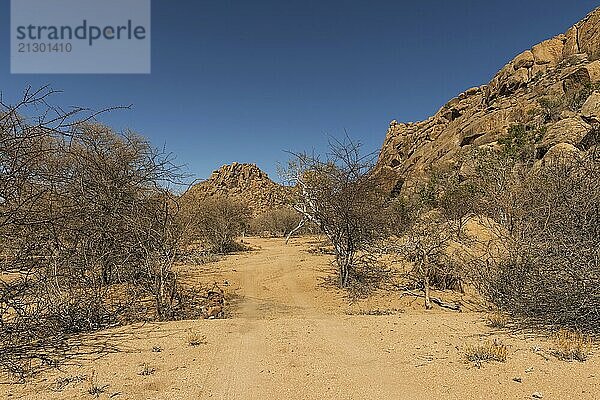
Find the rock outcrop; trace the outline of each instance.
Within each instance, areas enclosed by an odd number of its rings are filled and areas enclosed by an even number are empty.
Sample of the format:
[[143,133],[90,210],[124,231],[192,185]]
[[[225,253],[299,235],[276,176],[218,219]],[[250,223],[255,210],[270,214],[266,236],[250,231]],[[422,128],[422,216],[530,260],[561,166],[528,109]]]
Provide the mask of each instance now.
[[582,117],[589,121],[593,123],[600,123],[600,92],[594,92],[586,101],[582,107],[581,112]]
[[249,206],[253,213],[256,215],[268,210],[282,207],[285,203],[288,197],[289,189],[272,181],[265,172],[264,172],[254,164],[234,163],[228,165],[224,165],[219,169],[214,171],[209,178],[193,186],[186,195],[193,196],[197,199],[201,199],[218,196],[227,197],[244,203]]
[[600,92],[593,92],[600,89],[600,7],[562,34],[534,46],[518,55],[501,69],[488,84],[468,89],[445,104],[435,115],[424,121],[412,123],[391,122],[378,160],[376,170],[389,191],[398,192],[410,187],[410,183],[420,179],[432,168],[454,163],[460,151],[471,146],[493,146],[501,138],[507,134],[511,126],[517,124],[535,125],[543,134],[537,145],[540,159],[553,146],[560,143],[567,143],[581,149],[590,145],[589,136],[592,131],[597,130],[600,119]]

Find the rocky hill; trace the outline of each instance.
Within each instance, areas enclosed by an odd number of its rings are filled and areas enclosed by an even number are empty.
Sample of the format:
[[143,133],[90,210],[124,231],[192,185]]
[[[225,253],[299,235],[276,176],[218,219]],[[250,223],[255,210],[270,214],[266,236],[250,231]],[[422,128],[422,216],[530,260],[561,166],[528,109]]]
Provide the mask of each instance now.
[[501,69],[488,84],[468,89],[448,102],[433,116],[423,122],[411,123],[391,122],[378,160],[377,171],[390,191],[397,192],[410,187],[410,183],[423,177],[431,167],[454,163],[460,151],[471,146],[495,146],[500,138],[507,135],[512,125],[521,124],[527,129],[537,129],[539,136],[536,145],[537,157],[542,158],[552,146],[575,147],[584,150],[595,143],[600,117],[600,7],[564,33],[544,41],[518,55]]
[[230,165],[224,165],[219,169],[214,171],[209,178],[193,186],[188,193],[191,195],[201,199],[216,196],[221,196],[230,198],[247,204],[255,215],[270,209],[278,208],[285,204],[288,191],[285,187],[273,182],[268,175],[254,164],[237,163],[235,162]]

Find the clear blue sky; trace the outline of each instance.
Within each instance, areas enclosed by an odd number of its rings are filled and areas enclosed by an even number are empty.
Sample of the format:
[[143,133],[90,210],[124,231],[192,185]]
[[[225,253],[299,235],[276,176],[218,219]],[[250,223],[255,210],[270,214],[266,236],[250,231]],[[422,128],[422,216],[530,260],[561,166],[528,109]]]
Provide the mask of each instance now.
[[9,38],[9,0],[0,0],[0,89],[6,98],[15,99],[25,86],[47,84],[66,92],[54,100],[62,106],[81,105],[96,108],[133,103],[133,110],[112,113],[101,120],[119,129],[130,128],[147,136],[158,146],[166,145],[195,176],[202,178],[221,165],[235,161],[256,163],[275,179],[276,163],[287,158],[283,150],[324,149],[328,135],[340,136],[346,128],[351,137],[360,139],[370,151],[380,148],[389,120],[412,121],[427,118],[448,100],[469,87],[485,83],[514,55],[538,42],[564,31],[598,5],[597,1],[581,0],[570,2],[554,0],[451,1],[443,0],[414,1],[268,0],[153,0],[152,5],[152,73],[148,75],[10,75],[8,54]]

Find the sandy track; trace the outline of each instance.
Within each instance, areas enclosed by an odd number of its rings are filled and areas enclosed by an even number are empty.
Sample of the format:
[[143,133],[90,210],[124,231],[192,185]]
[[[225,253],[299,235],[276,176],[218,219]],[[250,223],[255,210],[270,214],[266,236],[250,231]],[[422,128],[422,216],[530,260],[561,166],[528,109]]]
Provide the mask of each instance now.
[[[225,320],[176,322],[127,327],[112,331],[112,343],[123,351],[92,361],[84,361],[61,371],[47,373],[27,385],[0,385],[0,398],[53,399],[90,399],[87,381],[75,382],[56,392],[51,391],[59,378],[89,376],[95,371],[98,385],[108,385],[100,398],[125,399],[447,399],[530,399],[533,392],[542,392],[545,399],[600,399],[600,366],[597,355],[584,363],[565,363],[551,357],[547,360],[529,349],[539,345],[543,355],[550,345],[545,339],[495,332],[486,327],[478,312],[454,313],[438,310],[426,313],[416,303],[411,307],[399,301],[397,294],[383,294],[351,307],[340,293],[320,284],[328,266],[329,257],[308,253],[307,239],[299,240],[286,247],[280,240],[250,239],[251,244],[258,250],[231,256],[211,266],[212,273],[195,274],[199,281],[209,274],[211,280],[228,281],[227,292],[233,295],[236,307],[233,318]],[[479,369],[463,362],[462,350],[465,344],[496,336],[509,344],[509,360],[505,363],[488,364]],[[348,309],[393,308],[404,307],[406,312],[398,315],[380,316],[345,315]],[[194,347],[188,345],[187,338],[192,330],[206,336],[206,344]],[[156,370],[149,376],[138,375],[144,363]],[[513,377],[522,377],[522,383],[513,382]],[[152,352],[155,346],[162,347],[162,352]]]

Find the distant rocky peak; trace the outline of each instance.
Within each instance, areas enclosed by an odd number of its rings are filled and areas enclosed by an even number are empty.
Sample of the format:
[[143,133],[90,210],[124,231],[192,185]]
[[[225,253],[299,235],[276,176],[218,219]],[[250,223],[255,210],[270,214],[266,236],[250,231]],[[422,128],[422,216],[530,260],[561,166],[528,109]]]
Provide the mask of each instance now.
[[193,186],[187,195],[193,196],[199,200],[212,197],[225,197],[247,204],[255,215],[262,213],[266,211],[283,207],[288,203],[290,193],[289,189],[274,182],[256,164],[240,163],[235,162],[228,165],[224,165],[213,172],[209,178]]
[[224,165],[219,169],[214,171],[208,179],[213,185],[230,188],[239,187],[247,187],[252,181],[270,181],[269,176],[254,164],[232,162],[234,163]]

